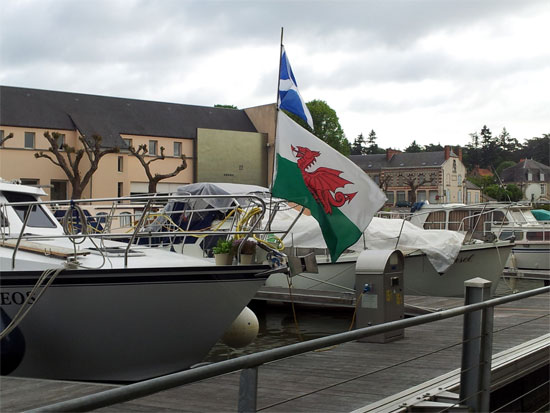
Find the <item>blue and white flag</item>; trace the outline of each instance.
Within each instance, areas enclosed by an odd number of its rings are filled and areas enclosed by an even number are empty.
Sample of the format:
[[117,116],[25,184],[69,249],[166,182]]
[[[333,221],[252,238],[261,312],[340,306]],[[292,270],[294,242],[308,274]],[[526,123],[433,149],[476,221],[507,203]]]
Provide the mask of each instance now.
[[279,100],[278,104],[280,109],[284,109],[300,117],[313,129],[313,122],[312,117],[306,105],[299,92],[296,80],[294,76],[284,48],[282,46],[281,64],[280,69]]

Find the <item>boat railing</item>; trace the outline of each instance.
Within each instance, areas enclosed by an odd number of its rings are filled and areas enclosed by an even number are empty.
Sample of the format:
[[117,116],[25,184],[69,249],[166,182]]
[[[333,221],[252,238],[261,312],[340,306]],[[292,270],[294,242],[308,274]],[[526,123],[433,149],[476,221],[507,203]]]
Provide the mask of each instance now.
[[[108,240],[125,242],[124,259],[127,266],[130,254],[141,248],[162,247],[173,250],[174,243],[181,243],[183,249],[186,244],[195,244],[203,240],[200,250],[204,256],[210,255],[215,242],[220,239],[228,240],[235,239],[245,240],[252,239],[267,251],[282,250],[283,246],[278,235],[285,232],[268,230],[263,223],[267,208],[266,203],[260,196],[252,195],[164,195],[162,196],[149,196],[53,201],[11,202],[0,204],[2,216],[9,217],[8,208],[17,209],[20,222],[0,226],[0,237],[5,245],[10,244],[14,249],[12,265],[23,241],[29,242],[68,237],[75,246],[82,243],[83,238],[92,240],[98,251],[106,250],[103,243]],[[30,225],[30,218],[39,208],[44,208],[50,218],[59,222],[48,229]],[[239,259],[244,242],[239,242],[236,246],[236,254]],[[104,213],[98,214],[99,209]]]
[[[493,345],[494,308],[499,305],[550,292],[548,286],[497,298],[490,298],[490,282],[479,278],[465,282],[465,302],[463,306],[361,328],[350,331],[288,345],[211,364],[204,365],[175,373],[72,399],[30,410],[27,412],[56,412],[89,411],[137,399],[166,390],[233,372],[241,371],[239,387],[239,399],[237,408],[239,412],[257,412],[258,382],[258,369],[267,363],[314,351],[324,349],[376,335],[434,322],[463,315],[462,357],[459,384],[460,393],[455,395],[448,403],[437,402],[437,411],[489,411],[491,391],[491,368]],[[430,400],[440,392],[448,400],[450,394],[445,386],[434,392],[418,396],[418,403]],[[547,351],[548,335],[542,336],[539,351]],[[407,411],[417,411],[412,406],[406,405]],[[407,395],[408,399],[414,399],[415,393]],[[404,403],[398,406],[403,409]],[[423,411],[420,405],[418,411]]]

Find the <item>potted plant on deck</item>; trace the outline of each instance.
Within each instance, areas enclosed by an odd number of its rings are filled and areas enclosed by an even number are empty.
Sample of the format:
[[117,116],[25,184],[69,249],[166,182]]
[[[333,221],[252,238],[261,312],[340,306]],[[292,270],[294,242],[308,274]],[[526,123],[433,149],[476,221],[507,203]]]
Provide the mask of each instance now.
[[212,248],[215,258],[216,265],[231,265],[233,256],[232,249],[232,239],[227,240],[223,239],[219,239],[216,245]]
[[255,253],[257,244],[254,239],[249,238],[245,240],[243,239],[237,239],[233,241],[232,246],[233,255],[237,256],[239,249],[240,245],[242,244],[240,251],[240,264],[251,264]]

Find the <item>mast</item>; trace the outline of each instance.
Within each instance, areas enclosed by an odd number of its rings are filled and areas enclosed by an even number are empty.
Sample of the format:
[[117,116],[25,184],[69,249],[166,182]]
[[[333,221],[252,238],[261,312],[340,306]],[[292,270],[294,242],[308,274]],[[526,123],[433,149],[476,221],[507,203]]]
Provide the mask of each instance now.
[[278,80],[277,81],[276,107],[275,114],[274,140],[274,142],[272,157],[272,170],[270,186],[273,187],[273,182],[275,170],[276,160],[276,143],[277,123],[279,107],[278,105],[279,101],[280,78],[281,66],[281,62],[283,47],[283,38],[284,28],[281,26],[280,48],[279,57],[279,63],[277,75]]

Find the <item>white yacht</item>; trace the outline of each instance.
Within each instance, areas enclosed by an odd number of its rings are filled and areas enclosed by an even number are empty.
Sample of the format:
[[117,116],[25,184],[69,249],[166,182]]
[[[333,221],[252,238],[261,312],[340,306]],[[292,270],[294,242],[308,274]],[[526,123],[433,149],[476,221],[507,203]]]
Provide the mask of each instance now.
[[410,215],[410,222],[423,229],[442,229],[465,232],[469,238],[487,241],[502,240],[513,240],[515,244],[506,266],[507,269],[523,272],[537,271],[550,273],[550,222],[537,220],[531,211],[531,205],[523,203],[504,203],[491,202],[480,204],[426,204]]
[[[139,233],[146,224],[148,213],[155,214],[154,202],[166,203],[167,197],[144,198],[145,207],[131,232],[108,231],[117,205],[128,205],[130,199],[114,199],[50,202],[39,200],[45,193],[39,188],[0,182],[0,289],[2,320],[2,373],[18,376],[76,380],[127,382],[141,380],[185,369],[201,361],[272,273],[286,270],[285,256],[264,246],[263,258],[250,265],[230,265],[216,266],[212,258],[175,253],[143,244],[141,236],[155,237],[153,232]],[[103,205],[112,201],[113,207],[110,214],[99,221],[85,215],[82,208],[96,201]],[[62,225],[51,213],[50,208],[65,209]],[[248,197],[262,212],[266,212],[263,201],[255,197]],[[251,230],[239,236],[250,237],[255,233]],[[228,234],[217,231],[216,236],[226,238]],[[200,236],[205,240],[210,234],[203,232]],[[182,196],[177,200],[193,198]]]
[[[269,210],[261,224],[264,229],[263,240],[272,241],[271,245],[285,251],[289,258],[293,255],[303,256],[315,253],[318,274],[300,273],[292,278],[292,284],[295,288],[331,291],[355,291],[355,265],[360,252],[366,249],[399,249],[405,254],[404,278],[405,294],[442,296],[464,296],[464,280],[479,276],[493,282],[492,292],[496,288],[506,261],[514,245],[509,240],[492,243],[472,242],[464,243],[465,235],[454,231],[425,231],[403,220],[388,220],[374,217],[361,239],[339,258],[335,264],[330,261],[319,225],[312,216],[299,212],[300,207],[294,207],[285,201],[271,198],[267,188],[245,185],[214,183],[198,183],[179,187],[178,194],[231,194],[236,197],[240,194],[255,194],[263,196]],[[275,273],[266,281],[266,287],[276,287],[289,286],[287,274]],[[259,219],[249,211],[243,215],[256,224]],[[167,207],[164,214],[176,214],[178,208]],[[188,247],[169,245],[179,251]],[[235,223],[238,228],[243,222]]]

